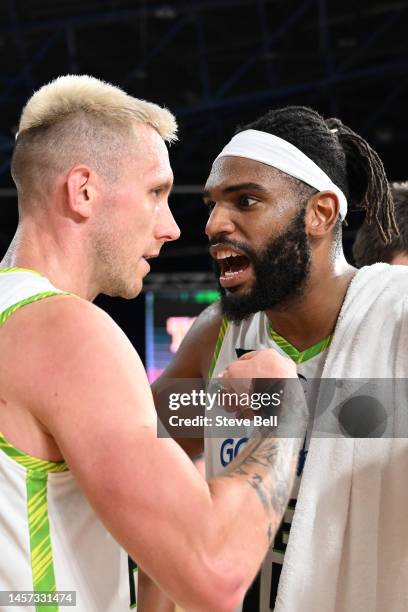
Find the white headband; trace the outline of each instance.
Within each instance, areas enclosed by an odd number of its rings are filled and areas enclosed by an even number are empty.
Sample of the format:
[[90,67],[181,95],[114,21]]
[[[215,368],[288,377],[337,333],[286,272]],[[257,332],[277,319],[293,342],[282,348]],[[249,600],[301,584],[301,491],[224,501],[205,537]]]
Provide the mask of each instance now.
[[235,135],[220,153],[216,159],[226,156],[236,156],[254,160],[274,167],[293,177],[298,179],[320,191],[331,191],[338,197],[340,219],[344,219],[347,213],[347,199],[339,187],[335,185],[323,170],[295,146],[277,136],[258,130],[249,129]]

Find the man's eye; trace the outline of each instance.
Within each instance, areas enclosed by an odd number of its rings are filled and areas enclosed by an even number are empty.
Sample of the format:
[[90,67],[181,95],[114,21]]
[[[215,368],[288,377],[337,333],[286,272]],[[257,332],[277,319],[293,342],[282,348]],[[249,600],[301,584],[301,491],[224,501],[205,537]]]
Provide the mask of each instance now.
[[244,196],[240,196],[238,201],[239,205],[240,206],[244,208],[249,208],[256,204],[258,200],[254,198],[252,198],[248,196],[242,195]]
[[216,204],[214,201],[208,201],[208,200],[204,202],[207,208],[208,212],[209,216],[210,215]]

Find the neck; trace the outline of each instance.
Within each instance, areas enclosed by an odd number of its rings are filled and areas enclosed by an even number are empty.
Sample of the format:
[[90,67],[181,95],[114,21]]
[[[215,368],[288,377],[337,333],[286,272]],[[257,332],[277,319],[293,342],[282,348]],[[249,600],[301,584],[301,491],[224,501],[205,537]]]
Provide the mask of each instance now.
[[29,219],[24,219],[20,224],[6,254],[0,263],[0,267],[21,267],[36,271],[47,277],[53,285],[60,289],[73,293],[85,299],[92,301],[99,292],[92,280],[91,267],[83,264],[90,259],[82,246],[88,241],[79,238],[76,232],[69,225],[56,231],[49,219],[44,225],[36,219],[35,222]]
[[304,350],[315,344],[324,338],[333,333],[348,287],[357,269],[349,265],[342,254],[333,262],[329,262],[325,267],[321,261],[312,262],[309,279],[302,294],[296,299],[282,307],[270,309],[266,313],[274,330],[300,350]]

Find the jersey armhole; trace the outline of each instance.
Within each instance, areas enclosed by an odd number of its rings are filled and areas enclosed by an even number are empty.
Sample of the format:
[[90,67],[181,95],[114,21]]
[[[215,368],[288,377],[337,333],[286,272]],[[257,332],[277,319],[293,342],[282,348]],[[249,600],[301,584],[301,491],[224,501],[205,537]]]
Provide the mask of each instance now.
[[64,296],[78,297],[73,294],[69,292],[55,291],[47,291],[35,294],[20,301],[10,306],[0,313],[0,327],[2,327],[7,319],[15,312],[26,305],[36,302],[49,297],[56,296]]

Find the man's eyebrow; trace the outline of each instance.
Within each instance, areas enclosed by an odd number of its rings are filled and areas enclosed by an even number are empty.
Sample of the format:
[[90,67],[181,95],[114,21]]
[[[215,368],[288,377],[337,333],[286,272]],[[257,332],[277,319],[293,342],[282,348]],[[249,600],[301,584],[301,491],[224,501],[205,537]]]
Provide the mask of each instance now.
[[[265,187],[260,184],[252,182],[247,182],[228,186],[222,190],[224,194],[228,194],[244,190],[256,191],[261,194],[265,195],[269,192]],[[210,198],[210,190],[204,190],[202,196],[204,198]]]
[[173,180],[163,180],[162,182],[158,181],[160,182],[155,183],[152,189],[161,189],[167,191],[171,191],[174,187],[174,185]]

